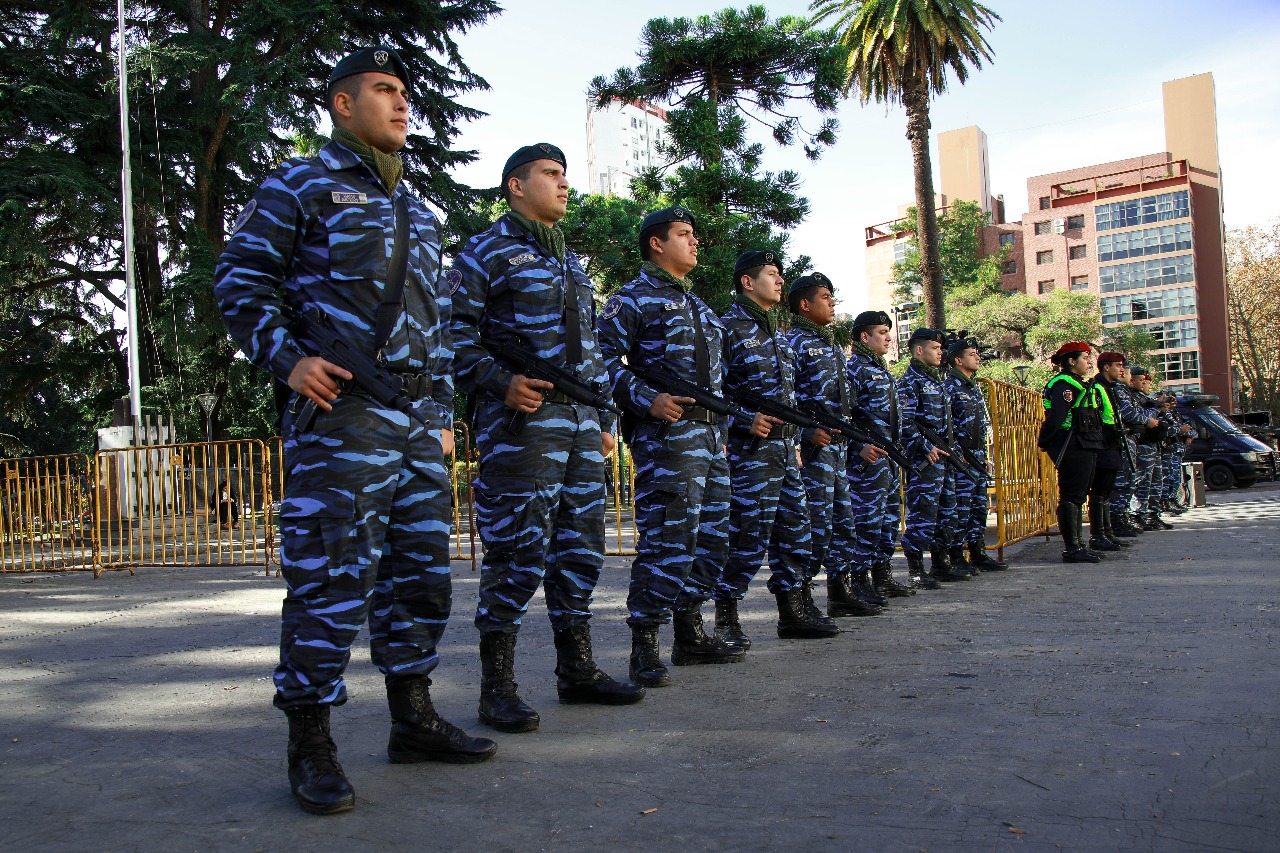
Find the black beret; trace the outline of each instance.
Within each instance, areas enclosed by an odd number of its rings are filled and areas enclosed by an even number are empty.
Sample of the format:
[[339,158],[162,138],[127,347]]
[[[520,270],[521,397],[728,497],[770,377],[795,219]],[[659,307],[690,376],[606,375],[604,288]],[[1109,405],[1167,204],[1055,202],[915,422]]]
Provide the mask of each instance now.
[[652,211],[645,216],[640,227],[640,234],[656,226],[671,222],[687,222],[696,229],[696,220],[693,214],[687,208],[676,206]]
[[892,328],[892,323],[888,314],[883,311],[864,311],[855,317],[853,323],[853,328],[858,329],[864,327],[883,325]]
[[820,288],[826,288],[834,295],[834,287],[829,278],[818,271],[798,278],[791,284],[788,297],[788,307],[794,313],[799,311],[800,301],[809,297],[816,290]]
[[733,275],[736,282],[740,275],[765,265],[772,265],[780,267],[780,260],[775,252],[764,250],[752,250],[740,254],[735,262]]
[[1131,376],[1151,375],[1147,368],[1141,366],[1135,366],[1130,368],[1130,372]]
[[946,335],[941,331],[932,329],[925,327],[921,327],[913,330],[908,343],[909,346],[913,346],[919,341],[936,341],[941,344],[946,344]]
[[946,351],[947,358],[955,358],[961,356],[967,349],[975,349],[980,351],[981,347],[976,338],[972,337],[965,337],[956,339],[950,343]]
[[542,159],[552,160],[560,164],[567,174],[567,161],[561,149],[554,145],[547,143],[539,143],[522,147],[513,153],[507,160],[503,168],[502,181],[504,182],[513,170],[527,163]]
[[375,46],[361,49],[343,58],[335,65],[328,78],[328,85],[350,76],[368,72],[377,72],[396,76],[407,89],[411,90],[412,86],[407,67],[394,49],[382,46]]

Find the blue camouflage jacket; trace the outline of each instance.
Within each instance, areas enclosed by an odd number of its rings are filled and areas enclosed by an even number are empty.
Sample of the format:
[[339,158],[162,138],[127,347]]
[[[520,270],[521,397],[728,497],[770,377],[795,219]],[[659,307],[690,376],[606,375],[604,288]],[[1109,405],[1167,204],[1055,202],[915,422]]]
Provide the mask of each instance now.
[[[738,389],[755,392],[789,406],[794,406],[794,354],[780,330],[772,335],[740,305],[734,304],[720,318],[725,330],[724,355],[726,366],[725,390],[730,396]],[[730,429],[748,432],[752,423],[730,416]]]
[[[795,397],[798,408],[815,407],[837,417],[848,419],[851,396],[843,351],[812,330],[794,324],[788,331],[786,337],[795,357]],[[811,430],[804,430],[801,437],[808,441],[811,437]]]
[[[620,406],[640,416],[645,416],[659,392],[626,367],[623,360],[632,365],[662,364],[678,377],[692,383],[696,383],[695,346],[707,347],[710,391],[719,396],[724,378],[722,353],[725,331],[719,320],[705,303],[693,293],[686,293],[678,286],[641,271],[637,278],[628,283],[605,304],[596,325],[600,349],[611,380],[613,397]],[[695,310],[704,340],[698,340],[693,320]]]
[[1140,435],[1146,428],[1147,421],[1151,418],[1156,416],[1158,410],[1153,406],[1149,408],[1140,404],[1135,391],[1128,384],[1121,382],[1112,383],[1099,380],[1110,392],[1115,407],[1123,424],[1129,428],[1129,432],[1134,435]]
[[[583,362],[571,369],[583,380],[606,389],[609,378],[594,334],[595,316],[594,285],[571,250],[567,252],[563,266],[509,215],[504,215],[485,231],[470,238],[447,275],[452,297],[452,337],[455,348],[455,369],[458,382],[470,394],[484,394],[501,402],[514,374],[513,366],[494,358],[482,344],[482,340],[513,342],[562,368],[570,369],[565,356],[566,328],[564,289],[569,280],[578,300]],[[602,431],[613,432],[615,416],[606,410],[598,410]]]
[[[239,217],[215,269],[214,291],[230,334],[252,362],[285,382],[299,360],[316,352],[291,332],[289,312],[320,311],[348,342],[374,355],[380,342],[373,341],[377,308],[387,284],[388,265],[394,244],[394,201],[409,191],[401,183],[389,198],[381,179],[350,150],[332,141],[315,157],[288,160],[264,182]],[[389,370],[434,376],[430,398],[417,404],[434,426],[451,428],[453,412],[452,349],[449,336],[450,303],[440,278],[440,233],[435,215],[419,200],[408,194],[411,234],[403,311],[381,353]]]
[[[901,424],[897,401],[896,383],[890,371],[865,354],[854,352],[847,361],[847,373],[854,408],[862,412],[883,436],[896,442],[900,436]],[[861,452],[863,445],[858,442],[850,442],[849,447],[851,455]]]
[[990,429],[990,418],[982,388],[976,379],[968,378],[954,368],[949,368],[945,375],[945,387],[949,395],[955,441],[967,450],[985,452],[987,448]]
[[935,446],[924,438],[915,422],[918,417],[945,440],[952,440],[954,436],[949,395],[944,384],[928,375],[913,362],[899,381],[896,388],[902,423],[902,443],[909,456],[923,459]]

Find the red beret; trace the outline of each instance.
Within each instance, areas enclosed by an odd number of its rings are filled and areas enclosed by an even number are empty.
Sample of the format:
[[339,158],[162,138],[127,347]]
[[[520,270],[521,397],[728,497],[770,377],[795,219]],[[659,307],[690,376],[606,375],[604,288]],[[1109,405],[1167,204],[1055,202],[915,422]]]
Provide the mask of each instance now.
[[1069,342],[1062,344],[1058,350],[1054,353],[1053,358],[1055,359],[1077,353],[1088,352],[1092,349],[1090,343],[1075,341],[1077,342]]
[[1115,363],[1127,364],[1127,360],[1124,354],[1116,351],[1108,351],[1100,354],[1098,358],[1098,364]]

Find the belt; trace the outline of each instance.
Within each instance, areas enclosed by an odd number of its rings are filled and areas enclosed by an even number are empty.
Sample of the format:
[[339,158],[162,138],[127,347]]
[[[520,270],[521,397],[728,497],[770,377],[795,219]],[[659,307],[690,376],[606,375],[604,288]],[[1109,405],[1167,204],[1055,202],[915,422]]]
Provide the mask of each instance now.
[[543,402],[567,405],[574,405],[577,401],[570,396],[558,390],[553,390],[543,393]]
[[768,440],[782,440],[793,439],[797,437],[799,433],[798,428],[791,424],[783,423],[773,425],[771,431],[767,437]]
[[720,416],[700,406],[693,406],[684,410],[680,420],[692,421],[714,425],[720,423]]
[[413,402],[432,396],[435,378],[431,374],[411,373],[392,373],[402,381],[402,393]]

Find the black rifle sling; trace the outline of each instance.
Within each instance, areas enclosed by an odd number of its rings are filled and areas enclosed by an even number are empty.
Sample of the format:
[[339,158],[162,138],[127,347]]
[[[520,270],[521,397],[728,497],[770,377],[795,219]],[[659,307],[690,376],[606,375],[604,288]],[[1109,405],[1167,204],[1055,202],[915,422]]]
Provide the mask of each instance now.
[[568,365],[580,365],[583,361],[582,337],[579,301],[576,290],[576,281],[570,273],[566,249],[566,257],[562,264],[564,288],[564,319],[566,327],[566,339],[565,358]]
[[404,293],[406,282],[410,235],[410,220],[407,192],[402,192],[394,202],[395,234],[392,253],[388,267],[388,277],[381,301],[377,309],[374,339],[376,343],[375,356],[380,358],[403,311]]
[[709,357],[707,342],[700,317],[700,305],[691,292],[685,295],[685,299],[691,310],[692,324],[695,336],[694,345],[695,375],[695,383],[704,388],[711,388]]

